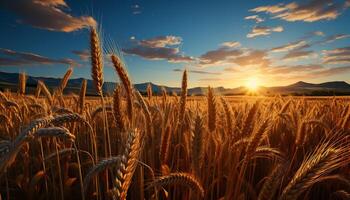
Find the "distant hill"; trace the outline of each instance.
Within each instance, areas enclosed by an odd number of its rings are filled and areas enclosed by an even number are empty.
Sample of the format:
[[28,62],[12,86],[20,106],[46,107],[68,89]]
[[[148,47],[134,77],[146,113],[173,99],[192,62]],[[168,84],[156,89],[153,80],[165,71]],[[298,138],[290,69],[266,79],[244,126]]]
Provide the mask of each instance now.
[[[317,84],[300,81],[287,86],[267,87],[260,87],[259,93],[265,95],[283,94],[300,95],[350,95],[350,84],[344,81],[336,81]],[[27,93],[34,93],[38,80],[42,80],[49,88],[51,90],[55,89],[59,85],[61,80],[60,78],[40,77],[27,76]],[[9,89],[13,91],[17,91],[18,77],[18,73],[14,73],[0,72],[0,90]],[[181,89],[180,87],[171,87],[155,84],[151,82],[147,82],[143,83],[134,84],[134,87],[142,93],[146,93],[148,85],[151,85],[154,94],[160,94],[164,87],[168,93],[180,93]],[[229,95],[242,95],[247,93],[248,89],[244,87],[231,88],[217,87],[213,89],[216,94]],[[81,77],[76,79],[70,79],[65,90],[65,93],[78,93],[83,79]],[[196,87],[188,89],[188,95],[203,95],[207,93],[207,87]],[[116,83],[112,82],[105,82],[103,86],[104,93],[112,93],[115,87]],[[87,89],[87,95],[96,95],[92,80],[88,80]]]

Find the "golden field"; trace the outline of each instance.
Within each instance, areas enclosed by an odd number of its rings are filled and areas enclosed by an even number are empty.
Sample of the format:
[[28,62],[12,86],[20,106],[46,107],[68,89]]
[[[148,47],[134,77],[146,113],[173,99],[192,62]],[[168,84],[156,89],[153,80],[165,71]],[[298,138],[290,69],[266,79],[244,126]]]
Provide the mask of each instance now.
[[113,63],[121,82],[112,96],[107,96],[102,93],[103,73],[100,43],[93,28],[91,34],[91,47],[92,75],[99,97],[85,97],[86,81],[82,83],[80,94],[64,96],[63,91],[72,72],[70,68],[62,79],[61,85],[50,92],[43,82],[39,82],[35,95],[25,95],[25,75],[21,73],[17,93],[0,92],[0,193],[2,199],[192,199],[226,199],[230,200],[257,199],[350,199],[350,109],[349,99],[345,97],[311,98],[297,97],[223,97],[215,95],[209,87],[207,97],[187,97],[187,71],[183,73],[181,95],[169,94],[164,90],[161,96],[153,96],[150,87],[144,97],[134,89],[122,62],[116,54],[111,54]]

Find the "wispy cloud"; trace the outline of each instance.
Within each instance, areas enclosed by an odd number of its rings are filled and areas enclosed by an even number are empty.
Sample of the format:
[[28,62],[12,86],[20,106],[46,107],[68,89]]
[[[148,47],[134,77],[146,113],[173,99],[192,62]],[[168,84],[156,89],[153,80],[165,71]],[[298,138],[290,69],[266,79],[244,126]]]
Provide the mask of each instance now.
[[127,49],[123,49],[124,53],[132,55],[136,55],[150,60],[167,60],[170,62],[190,62],[194,60],[192,57],[186,56],[179,54],[179,52],[180,52],[178,48],[174,48],[164,47],[153,48],[142,46],[138,46],[133,48]]
[[87,61],[90,59],[90,54],[89,50],[86,49],[81,51],[79,50],[73,50],[72,53],[78,56],[79,56],[79,57],[81,60],[86,62]]
[[255,12],[265,12],[273,15],[273,18],[276,18],[292,22],[297,21],[313,22],[323,20],[332,20],[337,18],[341,14],[343,10],[347,8],[348,3],[336,3],[331,0],[311,0],[306,3],[302,4],[297,4],[299,3],[294,2],[287,4],[281,4],[266,6],[262,6],[249,10]]
[[319,72],[318,72],[314,74],[310,74],[310,76],[323,77],[331,76],[336,75],[342,74],[345,73],[350,72],[350,66],[344,66],[342,67],[338,67],[328,68]]
[[182,38],[181,37],[173,36],[169,35],[171,36],[160,36],[153,38],[145,40],[143,40],[139,41],[139,44],[143,46],[148,47],[154,48],[161,47],[172,46],[181,44],[182,40]]
[[15,1],[11,0],[3,0],[0,4],[7,9],[13,12],[19,16],[17,22],[30,25],[39,28],[54,31],[70,32],[78,30],[87,27],[92,26],[96,26],[96,22],[93,17],[89,16],[85,16],[75,17],[64,11],[69,9],[68,5],[66,4],[64,0],[47,0],[43,1],[33,0],[19,0]]
[[251,32],[247,34],[247,38],[253,38],[259,36],[264,36],[269,35],[274,32],[283,32],[284,30],[285,29],[281,26],[274,27],[262,26],[257,26],[253,28]]
[[334,67],[326,67],[320,64],[311,64],[309,65],[297,65],[277,66],[266,68],[264,70],[264,74],[266,74],[271,79],[278,80],[276,81],[280,80],[281,75],[283,75],[285,81],[286,80],[295,81],[304,80],[308,80],[312,79],[323,78],[331,76],[335,76],[350,72],[350,66]]
[[227,64],[229,58],[236,57],[242,55],[244,52],[240,49],[238,49],[228,48],[224,46],[225,47],[221,47],[215,50],[212,50],[205,53],[199,57],[200,64],[201,66],[212,65]]
[[135,4],[131,6],[132,12],[132,14],[137,15],[142,13],[141,8],[142,7],[138,4]]
[[298,41],[289,43],[281,46],[275,47],[271,49],[271,52],[284,52],[294,50],[298,49],[297,50],[309,47],[309,46],[305,40],[300,40]]
[[241,45],[239,42],[235,41],[227,41],[229,42],[225,42],[221,43],[222,48],[223,47],[232,48],[240,47]]
[[55,59],[32,53],[26,52],[19,52],[8,49],[0,48],[0,66],[25,66],[42,65],[63,64],[65,64],[73,66],[80,66],[80,64],[79,64],[73,60],[68,58],[60,59]]
[[269,67],[266,71],[266,73],[274,74],[277,75],[295,73],[299,74],[302,73],[308,72],[308,73],[317,71],[324,70],[324,68],[322,65],[316,64],[311,64],[307,65],[285,65],[281,66]]
[[203,82],[211,82],[218,81],[222,81],[222,79],[218,78],[201,78],[203,79],[199,79],[198,81]]
[[322,42],[323,44],[327,43],[331,43],[337,40],[343,39],[350,38],[350,34],[335,34],[337,35],[333,35],[328,37]]
[[346,64],[350,63],[350,47],[344,47],[342,48],[338,48],[331,50],[325,50],[322,52],[323,56],[323,62],[326,64]]
[[195,61],[193,57],[182,55],[180,51],[178,46],[182,41],[181,37],[173,36],[161,36],[145,40],[136,41],[137,45],[133,47],[129,48],[123,49],[123,52],[127,54],[139,56],[151,60],[167,60],[170,62],[190,62]]
[[233,63],[240,66],[241,67],[246,67],[250,66],[252,67],[256,67],[260,68],[261,67],[265,67],[269,66],[271,62],[268,57],[267,51],[263,50],[248,50],[244,55],[236,57],[229,59],[229,62]]
[[243,19],[249,20],[253,20],[257,23],[260,23],[264,21],[265,20],[261,18],[257,15],[250,15],[252,16],[248,16]]
[[[222,73],[218,72],[212,72],[201,70],[187,70],[188,72],[197,74],[201,74],[214,75],[219,75]],[[174,72],[183,72],[183,69],[175,68],[177,69],[173,69]]]
[[282,58],[283,60],[296,61],[303,59],[317,57],[317,54],[315,52],[311,51],[302,51],[296,50],[298,51],[291,51],[289,52]]

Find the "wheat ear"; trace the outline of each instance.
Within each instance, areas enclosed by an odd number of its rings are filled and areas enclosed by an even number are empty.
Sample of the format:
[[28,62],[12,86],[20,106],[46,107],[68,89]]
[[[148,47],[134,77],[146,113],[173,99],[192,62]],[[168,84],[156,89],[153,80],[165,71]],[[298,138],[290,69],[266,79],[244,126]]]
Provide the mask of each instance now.
[[139,158],[142,150],[143,142],[143,137],[140,132],[136,129],[135,131],[129,133],[129,134],[126,146],[123,154],[121,157],[121,162],[118,168],[116,175],[115,183],[116,185],[114,189],[116,196],[120,199],[125,200],[127,195],[127,192],[129,187],[135,170],[138,162],[137,161]]
[[121,89],[119,85],[115,88],[113,96],[113,111],[114,119],[116,124],[119,129],[119,130],[123,131],[125,127],[124,128],[124,124],[122,112],[122,105],[120,93],[122,91],[120,91]]
[[82,82],[80,91],[79,96],[79,112],[80,114],[84,113],[85,108],[86,94],[87,84],[87,80],[84,79]]
[[214,132],[216,128],[216,101],[213,93],[213,89],[210,87],[208,87],[207,101],[208,105],[208,127],[210,132]]
[[87,174],[84,179],[84,185],[85,193],[88,188],[90,182],[92,178],[93,177],[99,173],[109,168],[120,165],[121,159],[118,155],[117,157],[112,157],[99,161],[96,165],[91,168]]
[[147,188],[155,187],[156,186],[161,186],[178,185],[182,185],[186,186],[190,188],[194,191],[199,192],[200,197],[204,198],[204,190],[202,186],[198,180],[192,174],[186,173],[171,173],[171,174],[157,178],[155,181],[151,182]]
[[328,174],[334,170],[347,165],[350,161],[350,141],[344,136],[338,133],[334,133],[330,138],[326,138],[321,144],[317,146],[315,150],[306,157],[293,177],[289,183],[284,189],[280,198],[282,200],[297,199],[303,192],[309,188],[315,183],[321,180],[322,177]]
[[182,125],[182,121],[183,122],[186,109],[187,93],[187,70],[184,70],[182,78],[181,96],[179,107],[178,116],[178,125]]
[[63,94],[63,91],[67,85],[69,79],[73,72],[73,68],[70,67],[66,72],[62,79],[61,80],[60,84],[58,88],[59,94]]
[[103,92],[102,90],[103,84],[103,55],[100,38],[98,33],[96,29],[92,27],[90,30],[90,45],[91,63],[92,65],[91,74],[93,81],[95,87],[98,95],[102,96]]
[[19,79],[18,92],[20,95],[24,95],[25,94],[26,84],[26,74],[24,73],[20,73],[19,75]]
[[51,94],[49,90],[46,86],[45,83],[39,80],[38,82],[39,88],[40,86],[40,91],[43,91],[49,104],[52,105],[53,103],[53,99]]
[[133,106],[132,93],[133,95],[132,89],[132,85],[126,70],[123,63],[119,57],[113,54],[112,53],[111,57],[114,67],[124,87],[126,91],[127,99],[127,110],[129,121],[132,122],[133,116]]

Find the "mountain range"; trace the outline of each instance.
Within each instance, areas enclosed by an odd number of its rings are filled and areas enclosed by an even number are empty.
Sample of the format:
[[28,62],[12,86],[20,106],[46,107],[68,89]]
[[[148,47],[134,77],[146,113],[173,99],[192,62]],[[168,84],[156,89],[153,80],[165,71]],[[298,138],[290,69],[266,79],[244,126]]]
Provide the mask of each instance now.
[[[300,81],[293,84],[285,86],[267,87],[259,87],[259,94],[268,95],[280,94],[299,95],[350,95],[350,84],[344,81],[335,81],[316,84]],[[61,80],[60,78],[40,77],[27,76],[27,93],[33,93],[36,87],[37,81],[41,80],[52,90],[58,86]],[[14,73],[0,72],[0,90],[9,89],[13,91],[17,91],[19,73]],[[165,88],[168,93],[179,93],[182,89],[179,87],[171,87],[154,84],[150,82],[134,84],[134,88],[145,94],[148,85],[152,86],[153,93],[160,94],[162,89]],[[215,87],[213,91],[217,94],[228,95],[243,95],[249,93],[249,90],[245,87],[241,86],[236,88]],[[79,92],[83,78],[78,78],[76,79],[70,79],[65,90],[65,93],[75,93]],[[195,87],[188,89],[188,95],[205,95],[208,87]],[[104,93],[112,93],[115,87],[116,83],[112,82],[105,82],[103,86]],[[87,95],[96,95],[92,80],[87,80]]]

